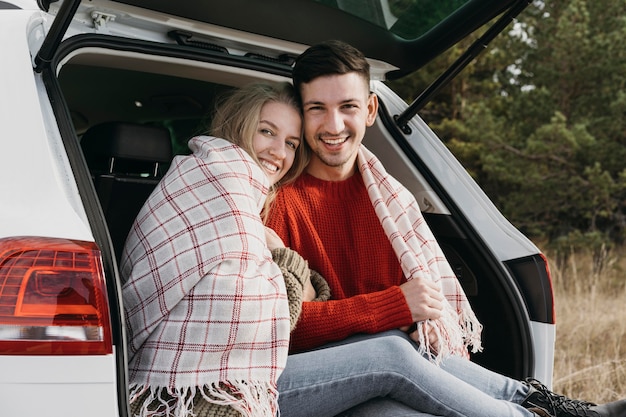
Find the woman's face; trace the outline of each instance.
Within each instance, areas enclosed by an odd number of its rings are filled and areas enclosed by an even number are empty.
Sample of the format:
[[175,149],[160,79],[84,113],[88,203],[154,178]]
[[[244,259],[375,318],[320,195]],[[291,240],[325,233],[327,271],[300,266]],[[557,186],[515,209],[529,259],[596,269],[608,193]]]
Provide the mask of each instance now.
[[276,102],[268,102],[262,108],[260,115],[260,120],[255,134],[252,141],[253,150],[272,185],[278,182],[289,170],[293,164],[298,146],[301,144],[301,136],[302,120],[298,111],[290,105]]

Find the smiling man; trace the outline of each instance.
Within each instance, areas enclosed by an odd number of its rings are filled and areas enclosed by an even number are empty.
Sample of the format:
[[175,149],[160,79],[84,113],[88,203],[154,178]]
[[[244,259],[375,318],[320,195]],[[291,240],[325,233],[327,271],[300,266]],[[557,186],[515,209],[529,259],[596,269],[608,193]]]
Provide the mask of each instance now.
[[300,96],[304,114],[304,137],[313,154],[306,170],[296,181],[280,188],[266,224],[275,230],[285,243],[308,260],[310,267],[324,275],[331,289],[332,300],[320,303],[303,302],[301,318],[291,336],[288,364],[279,380],[279,405],[283,416],[335,416],[362,416],[569,417],[626,417],[626,399],[601,406],[556,395],[536,380],[518,381],[490,371],[468,360],[468,350],[475,352],[481,349],[481,327],[465,294],[409,191],[388,174],[378,159],[361,144],[366,131],[375,121],[379,98],[369,90],[369,65],[361,52],[343,42],[329,41],[309,48],[296,61],[293,72],[294,85]]
[[300,91],[301,97],[307,97],[302,103],[306,119],[305,133],[306,141],[314,154],[306,171],[318,178],[330,181],[338,181],[346,179],[353,175],[358,151],[365,133],[366,128],[374,123],[378,106],[377,96],[369,93],[369,83],[360,75],[354,72],[342,75],[331,75],[315,79],[303,84]]

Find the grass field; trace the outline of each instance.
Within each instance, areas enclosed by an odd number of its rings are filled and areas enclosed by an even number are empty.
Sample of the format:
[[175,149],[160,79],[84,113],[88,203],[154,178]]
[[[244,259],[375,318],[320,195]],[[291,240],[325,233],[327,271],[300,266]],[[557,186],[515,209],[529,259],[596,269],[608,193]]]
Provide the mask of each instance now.
[[606,402],[626,397],[626,281],[623,276],[626,266],[626,255],[622,253],[606,253],[593,263],[591,255],[572,255],[566,264],[557,268],[554,262],[550,262],[555,292],[557,331],[554,371],[554,391],[578,399],[584,399],[595,402]]

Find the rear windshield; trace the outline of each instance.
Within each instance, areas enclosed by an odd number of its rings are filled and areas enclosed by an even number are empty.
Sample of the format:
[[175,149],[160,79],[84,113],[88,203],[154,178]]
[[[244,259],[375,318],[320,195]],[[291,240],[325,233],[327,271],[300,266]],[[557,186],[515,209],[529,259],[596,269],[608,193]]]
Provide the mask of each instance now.
[[427,32],[467,2],[469,0],[315,0],[319,3],[341,10],[388,30],[403,39],[416,39]]

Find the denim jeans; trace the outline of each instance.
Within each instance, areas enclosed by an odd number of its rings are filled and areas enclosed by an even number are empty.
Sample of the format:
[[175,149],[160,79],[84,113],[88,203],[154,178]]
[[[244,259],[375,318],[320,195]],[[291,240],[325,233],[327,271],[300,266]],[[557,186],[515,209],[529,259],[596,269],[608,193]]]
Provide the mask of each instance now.
[[533,414],[519,405],[528,394],[529,388],[525,384],[490,371],[463,358],[455,357],[446,358],[440,366],[434,364],[418,353],[413,342],[402,331],[391,331],[376,335],[358,336],[308,352],[290,355],[285,368],[278,381],[280,417],[330,417],[334,416],[383,417],[417,416],[484,417],[529,417]]

